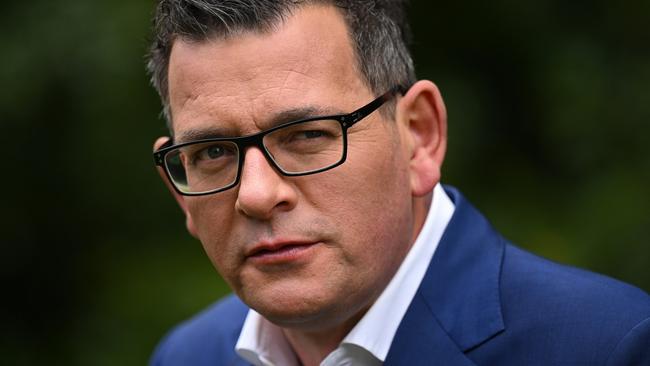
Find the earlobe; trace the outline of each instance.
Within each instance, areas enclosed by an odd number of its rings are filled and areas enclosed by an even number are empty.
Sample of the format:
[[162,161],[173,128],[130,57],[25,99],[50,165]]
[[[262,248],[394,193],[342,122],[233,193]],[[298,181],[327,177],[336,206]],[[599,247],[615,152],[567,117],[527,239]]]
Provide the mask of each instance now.
[[[159,175],[174,198],[184,213],[186,218],[186,227],[189,232],[193,237],[198,238],[196,228],[193,221],[191,214],[187,208],[186,197],[179,194],[174,188],[163,170],[160,166],[156,166]],[[154,151],[157,150],[169,140],[169,137],[159,137],[154,144]]]
[[413,196],[423,196],[432,191],[436,184],[440,181],[442,164],[445,156],[447,139],[447,116],[443,100],[437,87],[432,82],[424,80],[414,84],[399,102],[398,107],[400,111],[399,115],[405,125],[410,156],[409,169],[411,188]]

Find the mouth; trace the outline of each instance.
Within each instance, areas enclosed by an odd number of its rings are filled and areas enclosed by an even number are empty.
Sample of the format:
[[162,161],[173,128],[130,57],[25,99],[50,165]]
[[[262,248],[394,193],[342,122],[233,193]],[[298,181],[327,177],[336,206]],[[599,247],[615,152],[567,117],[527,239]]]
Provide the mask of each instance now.
[[279,241],[277,242],[264,242],[260,243],[247,252],[246,255],[247,260],[255,262],[257,264],[277,264],[295,262],[307,256],[319,242],[311,241]]

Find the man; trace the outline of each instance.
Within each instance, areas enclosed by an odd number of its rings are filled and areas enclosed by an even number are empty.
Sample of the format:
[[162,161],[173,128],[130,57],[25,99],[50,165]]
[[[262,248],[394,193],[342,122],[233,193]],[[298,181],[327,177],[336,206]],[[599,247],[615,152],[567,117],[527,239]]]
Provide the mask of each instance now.
[[161,342],[152,359],[153,365],[433,365],[597,365],[650,364],[650,298],[640,290],[604,277],[552,263],[516,248],[502,239],[455,189],[438,184],[446,146],[446,113],[438,88],[430,81],[416,81],[404,38],[407,31],[401,1],[348,1],[162,0],[157,8],[154,43],[149,64],[153,82],[162,97],[172,136],[156,140],[154,157],[161,174],[184,212],[188,231],[200,240],[210,260],[235,293],[178,327]]

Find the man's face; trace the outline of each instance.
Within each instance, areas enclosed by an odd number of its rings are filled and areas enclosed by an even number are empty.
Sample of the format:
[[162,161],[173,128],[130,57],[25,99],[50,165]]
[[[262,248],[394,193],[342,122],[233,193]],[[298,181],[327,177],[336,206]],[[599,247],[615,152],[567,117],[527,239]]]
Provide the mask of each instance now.
[[[257,148],[246,150],[240,184],[230,190],[208,196],[182,197],[190,229],[200,240],[207,254],[219,272],[241,299],[264,316],[282,326],[315,329],[342,324],[365,311],[381,292],[395,272],[411,245],[414,222],[408,172],[409,155],[402,143],[404,128],[376,111],[349,130],[347,161],[343,165],[319,174],[297,177],[284,177],[273,168]],[[332,7],[309,6],[297,11],[274,31],[268,34],[246,33],[230,39],[194,43],[177,40],[172,49],[169,71],[170,103],[176,142],[184,141],[196,133],[237,136],[251,134],[289,120],[326,114],[348,113],[376,98],[361,80],[345,24],[340,14]]]

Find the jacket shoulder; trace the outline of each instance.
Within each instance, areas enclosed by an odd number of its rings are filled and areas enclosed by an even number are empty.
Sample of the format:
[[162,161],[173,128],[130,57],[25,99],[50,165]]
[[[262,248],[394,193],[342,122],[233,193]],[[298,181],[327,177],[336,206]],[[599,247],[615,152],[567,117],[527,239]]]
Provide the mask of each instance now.
[[505,248],[501,278],[502,294],[505,306],[511,303],[508,299],[523,301],[525,305],[538,307],[543,305],[547,306],[545,312],[555,310],[570,313],[575,312],[588,317],[600,313],[610,313],[612,318],[624,323],[628,320],[632,321],[647,317],[650,313],[650,296],[641,289],[609,277],[582,269],[560,264],[533,254],[515,246],[507,244]]
[[175,327],[159,343],[150,361],[150,365],[154,366],[173,365],[227,365],[233,363],[237,356],[234,349],[249,308],[241,302],[235,295],[229,295],[196,315]]
[[542,258],[507,243],[505,247],[501,277],[501,299],[505,330],[493,340],[495,346],[518,343],[519,347],[510,354],[526,364],[537,364],[533,360],[545,359],[551,364],[604,364],[605,360],[620,359],[634,355],[641,357],[650,357],[647,346],[650,341],[650,296],[638,288],[603,275],[564,265]]

